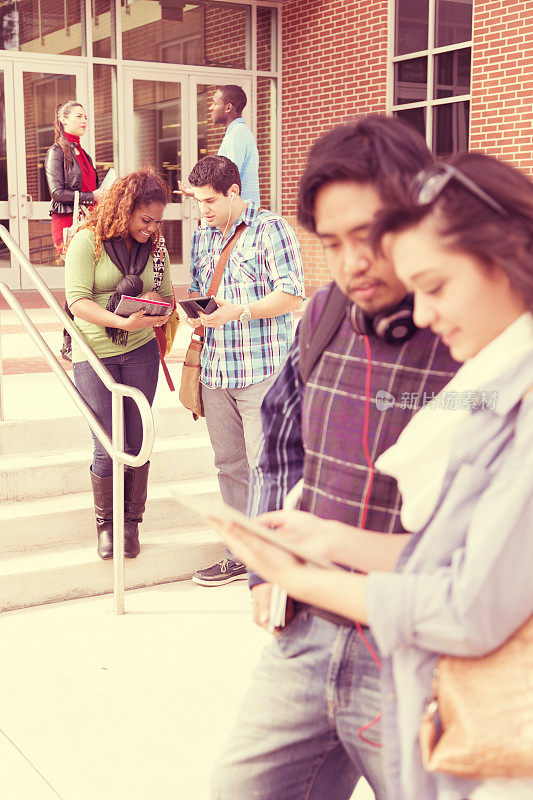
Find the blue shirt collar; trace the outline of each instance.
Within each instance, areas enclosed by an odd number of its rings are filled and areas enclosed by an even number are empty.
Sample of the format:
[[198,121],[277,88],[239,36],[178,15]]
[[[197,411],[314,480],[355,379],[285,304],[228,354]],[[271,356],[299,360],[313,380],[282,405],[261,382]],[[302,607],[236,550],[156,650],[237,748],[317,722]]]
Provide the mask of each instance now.
[[226,130],[226,134],[230,132],[230,130],[238,124],[241,123],[246,124],[244,118],[240,117],[232,121],[228,126]]

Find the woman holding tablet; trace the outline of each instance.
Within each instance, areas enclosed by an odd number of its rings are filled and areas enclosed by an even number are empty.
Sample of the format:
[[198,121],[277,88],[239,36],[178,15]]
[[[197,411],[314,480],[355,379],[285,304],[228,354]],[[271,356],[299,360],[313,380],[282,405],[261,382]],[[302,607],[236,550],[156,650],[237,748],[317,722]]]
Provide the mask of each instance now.
[[[159,352],[154,329],[168,322],[169,316],[151,315],[142,308],[128,316],[115,313],[123,295],[135,298],[154,291],[154,280],[157,293],[147,295],[153,300],[159,298],[170,304],[169,314],[174,304],[170,275],[169,257],[160,237],[159,230],[168,196],[168,187],[154,171],[145,169],[116,180],[92,214],[88,223],[78,230],[67,248],[65,264],[66,298],[81,333],[117,382],[141,389],[151,405],[155,396],[159,367]],[[98,555],[105,560],[113,556],[112,475],[112,459],[94,436],[94,455],[90,473],[94,499],[98,540]],[[125,557],[135,558],[139,552],[138,525],[142,520],[146,500],[149,465],[136,468],[125,466]],[[74,344],[73,351],[73,367],[76,386],[107,432],[111,433],[111,395]],[[127,397],[124,402],[126,452],[134,455],[139,452],[142,441],[142,423],[135,403]]]
[[[237,527],[224,525],[226,541],[236,555],[266,579],[283,587],[300,602],[315,605],[371,627],[381,652],[385,751],[391,800],[522,800],[533,798],[532,760],[510,772],[509,767],[491,772],[479,763],[468,779],[450,771],[425,771],[418,739],[425,704],[431,696],[433,673],[440,656],[482,657],[503,645],[533,615],[533,494],[530,487],[533,462],[533,186],[526,176],[506,164],[480,154],[463,154],[424,170],[417,178],[404,208],[392,209],[377,221],[377,235],[392,259],[399,277],[414,293],[414,322],[440,335],[455,359],[465,363],[449,384],[414,416],[395,444],[377,460],[376,468],[396,478],[402,495],[402,521],[409,534],[393,536],[365,531],[298,512],[274,512],[259,519],[313,553],[368,574],[341,573],[308,565]],[[531,699],[516,686],[514,701],[501,708],[499,724],[511,726],[511,735],[502,732],[496,740],[520,740],[525,731],[512,729],[514,707],[525,708]],[[526,667],[527,649],[518,649],[516,657]]]

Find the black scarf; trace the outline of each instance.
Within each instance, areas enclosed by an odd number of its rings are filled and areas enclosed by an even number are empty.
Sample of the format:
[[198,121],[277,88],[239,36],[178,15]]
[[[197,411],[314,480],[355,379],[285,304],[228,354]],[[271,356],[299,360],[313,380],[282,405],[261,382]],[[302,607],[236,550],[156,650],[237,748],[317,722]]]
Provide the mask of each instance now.
[[[113,237],[103,241],[104,249],[111,260],[124,276],[117,285],[114,293],[110,296],[106,308],[110,311],[114,312],[123,294],[137,298],[143,291],[143,283],[140,277],[145,268],[152,249],[152,243],[150,239],[142,244],[133,239],[129,253],[124,238],[120,237]],[[117,345],[126,346],[128,338],[128,332],[117,328],[110,328],[106,327],[105,330],[108,337]]]

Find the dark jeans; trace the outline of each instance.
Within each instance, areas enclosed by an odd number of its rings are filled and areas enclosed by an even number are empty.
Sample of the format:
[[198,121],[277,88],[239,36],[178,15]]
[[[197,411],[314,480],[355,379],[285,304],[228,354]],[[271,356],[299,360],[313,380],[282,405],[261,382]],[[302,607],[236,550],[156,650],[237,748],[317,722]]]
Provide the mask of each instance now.
[[[157,386],[159,367],[159,352],[157,343],[155,339],[130,352],[101,359],[102,363],[108,370],[115,381],[139,389],[152,405]],[[112,428],[112,402],[111,393],[104,385],[87,361],[73,364],[74,379],[76,386],[106,432],[111,436]],[[131,398],[124,398],[125,452],[134,456],[139,452],[142,441],[142,425],[137,406]],[[99,477],[112,476],[112,459],[93,433],[94,451],[92,470]]]

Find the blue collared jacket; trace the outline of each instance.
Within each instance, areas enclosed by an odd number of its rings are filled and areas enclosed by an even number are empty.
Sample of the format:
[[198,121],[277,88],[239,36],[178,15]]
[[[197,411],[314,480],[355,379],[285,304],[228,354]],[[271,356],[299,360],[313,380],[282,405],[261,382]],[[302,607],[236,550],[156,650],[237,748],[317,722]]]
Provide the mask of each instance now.
[[430,695],[433,671],[440,654],[475,657],[486,654],[503,644],[533,613],[533,394],[523,397],[533,384],[533,348],[521,362],[484,389],[498,397],[494,408],[473,409],[456,437],[439,499],[427,524],[411,540],[402,554],[395,573],[374,572],[369,575],[366,596],[370,626],[381,651],[383,664],[383,717],[387,771],[390,782],[390,800],[461,800],[468,797],[477,783],[439,773],[427,774],[421,762],[418,734],[423,710]]

